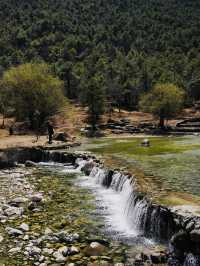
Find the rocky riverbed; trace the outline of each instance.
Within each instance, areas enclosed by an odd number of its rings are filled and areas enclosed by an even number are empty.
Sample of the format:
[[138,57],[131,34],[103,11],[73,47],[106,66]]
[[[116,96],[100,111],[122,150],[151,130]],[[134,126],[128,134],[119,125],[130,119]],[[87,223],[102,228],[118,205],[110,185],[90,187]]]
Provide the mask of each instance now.
[[[75,175],[73,172],[73,166],[66,166],[72,169],[72,173],[68,174],[58,171],[59,165],[46,166],[27,162],[26,165],[21,165],[12,169],[0,170],[0,182],[1,182],[0,195],[0,265],[38,265],[42,266],[49,265],[113,265],[117,266],[132,265],[135,261],[139,263],[143,261],[142,254],[138,255],[132,247],[106,237],[100,229],[103,225],[101,219],[94,215],[95,211],[92,195],[87,190],[73,185]],[[147,262],[150,257],[146,255],[145,259]]]

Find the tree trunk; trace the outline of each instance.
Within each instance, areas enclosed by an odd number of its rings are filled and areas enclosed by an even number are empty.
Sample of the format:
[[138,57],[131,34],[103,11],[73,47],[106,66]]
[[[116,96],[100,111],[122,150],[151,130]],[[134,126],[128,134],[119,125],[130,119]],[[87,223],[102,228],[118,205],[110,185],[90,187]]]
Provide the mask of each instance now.
[[2,123],[1,128],[4,129],[5,127],[5,115],[3,113]]
[[160,116],[159,126],[160,128],[164,128],[164,117],[162,116]]

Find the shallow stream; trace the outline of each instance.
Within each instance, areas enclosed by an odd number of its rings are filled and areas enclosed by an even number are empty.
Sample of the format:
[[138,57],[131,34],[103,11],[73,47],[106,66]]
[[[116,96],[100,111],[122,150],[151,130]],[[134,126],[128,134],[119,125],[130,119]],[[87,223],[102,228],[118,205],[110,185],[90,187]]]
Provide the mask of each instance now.
[[[143,138],[132,137],[124,138],[109,138],[95,139],[85,145],[82,149],[87,150],[93,153],[100,155],[104,158],[106,163],[115,162],[116,167],[125,167],[137,176],[138,182],[141,186],[144,192],[148,192],[154,196],[159,198],[159,194],[167,196],[169,194],[174,192],[178,194],[181,193],[187,199],[191,199],[191,196],[195,202],[199,203],[200,189],[200,136],[188,136],[186,137],[149,137],[150,143],[150,147],[142,147],[141,144]],[[178,203],[179,202],[171,198],[169,204]]]

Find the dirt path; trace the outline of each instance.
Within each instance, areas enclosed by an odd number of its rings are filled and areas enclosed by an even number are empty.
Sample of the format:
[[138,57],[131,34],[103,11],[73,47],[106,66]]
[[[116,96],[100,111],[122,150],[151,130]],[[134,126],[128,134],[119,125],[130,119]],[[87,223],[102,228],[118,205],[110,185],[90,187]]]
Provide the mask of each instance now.
[[32,135],[19,135],[21,136],[15,135],[11,136],[4,134],[0,134],[0,149],[2,149],[14,147],[27,147],[38,146],[42,146],[46,144],[47,144],[47,137],[42,135],[36,143],[36,136]]

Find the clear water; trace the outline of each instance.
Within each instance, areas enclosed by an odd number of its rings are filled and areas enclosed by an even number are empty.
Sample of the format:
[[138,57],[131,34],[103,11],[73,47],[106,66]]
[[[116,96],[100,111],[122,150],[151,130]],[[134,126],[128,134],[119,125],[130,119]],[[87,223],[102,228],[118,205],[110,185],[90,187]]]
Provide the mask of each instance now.
[[141,170],[146,176],[152,176],[152,180],[161,184],[162,189],[167,189],[172,191],[188,193],[195,195],[200,196],[200,136],[189,136],[187,137],[150,137],[150,147],[143,147],[140,145],[142,140],[141,138],[106,138],[92,141],[92,142],[86,145],[86,149],[95,153],[100,154],[108,158],[116,159],[120,161],[122,166],[127,166],[127,165],[133,169]]

